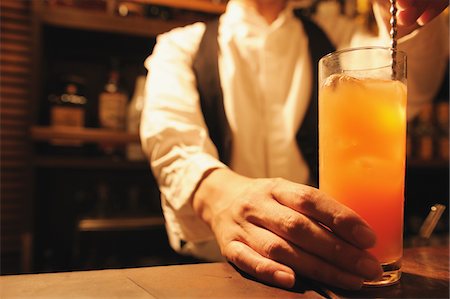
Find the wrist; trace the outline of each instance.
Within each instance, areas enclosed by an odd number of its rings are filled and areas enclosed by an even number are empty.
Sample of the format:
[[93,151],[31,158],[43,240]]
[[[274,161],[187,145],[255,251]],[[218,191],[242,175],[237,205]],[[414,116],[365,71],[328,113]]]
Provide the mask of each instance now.
[[250,179],[246,177],[242,176],[227,168],[216,168],[210,170],[205,173],[202,179],[199,183],[195,192],[194,191],[192,202],[194,210],[198,216],[212,228],[213,224],[213,219],[225,209],[229,206],[232,198],[234,198],[234,194],[238,193],[242,188]]

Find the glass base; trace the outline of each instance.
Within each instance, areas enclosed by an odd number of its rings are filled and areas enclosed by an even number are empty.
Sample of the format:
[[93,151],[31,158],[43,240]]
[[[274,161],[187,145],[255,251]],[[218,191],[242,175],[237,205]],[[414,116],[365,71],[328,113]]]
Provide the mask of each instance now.
[[364,287],[380,287],[392,285],[398,283],[400,279],[401,275],[401,259],[399,259],[399,260],[392,263],[386,264],[382,264],[383,271],[383,275],[382,276],[379,280],[369,281],[364,281],[363,286]]

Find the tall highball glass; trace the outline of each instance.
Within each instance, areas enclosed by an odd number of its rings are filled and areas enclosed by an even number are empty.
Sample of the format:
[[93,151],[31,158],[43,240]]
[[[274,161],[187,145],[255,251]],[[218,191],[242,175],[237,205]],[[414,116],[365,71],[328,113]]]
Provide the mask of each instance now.
[[394,52],[391,48],[373,47],[349,49],[335,52],[323,57],[319,63],[319,188],[362,216],[375,231],[377,238],[376,246],[369,250],[382,264],[384,274],[379,281],[365,281],[364,286],[382,286],[396,283],[401,277],[401,262],[403,247],[403,222],[406,143],[406,112],[407,100],[406,69],[406,55],[402,52]]

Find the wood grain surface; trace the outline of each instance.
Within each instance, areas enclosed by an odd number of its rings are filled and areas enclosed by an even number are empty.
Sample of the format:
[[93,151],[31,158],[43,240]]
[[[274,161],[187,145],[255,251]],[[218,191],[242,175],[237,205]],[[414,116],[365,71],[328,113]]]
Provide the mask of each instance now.
[[449,249],[447,245],[443,247],[426,247],[414,248],[405,250],[403,265],[403,273],[400,283],[392,286],[380,288],[369,288],[354,292],[332,289],[318,283],[299,278],[296,288],[289,290],[284,290],[260,283],[244,275],[227,263],[211,263],[109,270],[4,276],[0,276],[0,298],[14,298],[165,298],[322,298],[449,298]]

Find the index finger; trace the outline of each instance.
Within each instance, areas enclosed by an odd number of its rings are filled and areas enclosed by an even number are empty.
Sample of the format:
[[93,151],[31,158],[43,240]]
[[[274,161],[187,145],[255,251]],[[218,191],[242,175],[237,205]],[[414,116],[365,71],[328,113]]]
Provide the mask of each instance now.
[[358,214],[346,206],[340,203],[319,190],[305,185],[297,184],[282,179],[272,188],[272,195],[278,202],[323,224],[340,237],[350,243],[362,249],[373,247],[376,241],[376,236],[365,220],[361,218]]
[[399,9],[398,13],[398,17],[400,24],[407,25],[411,25],[416,22],[421,25],[423,25],[427,23],[444,11],[449,4],[447,0],[436,0],[432,1],[426,0],[397,0],[398,7]]
[[423,25],[429,22],[443,12],[448,5],[448,1],[433,1],[428,4],[428,6],[422,15],[418,18],[417,22],[421,25]]
[[423,13],[428,5],[427,1],[407,0],[398,0],[397,3],[399,10],[397,14],[398,18],[400,24],[408,26],[414,24],[417,20]]

